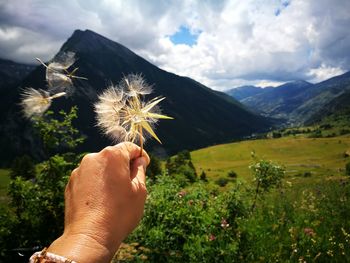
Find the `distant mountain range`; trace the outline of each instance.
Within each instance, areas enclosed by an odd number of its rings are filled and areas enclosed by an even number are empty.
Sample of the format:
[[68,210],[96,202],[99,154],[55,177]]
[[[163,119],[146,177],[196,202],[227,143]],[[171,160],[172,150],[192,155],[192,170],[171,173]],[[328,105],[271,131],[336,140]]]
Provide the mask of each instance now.
[[[312,84],[302,80],[287,83],[283,85],[273,88],[269,88],[265,91],[261,91],[262,88],[255,88],[250,86],[246,92],[244,87],[240,87],[236,93],[233,89],[226,93],[236,98],[248,107],[268,117],[283,119],[287,124],[298,124],[309,123],[317,116],[322,116],[322,112],[338,99],[336,98],[350,90],[350,72],[347,73],[337,76],[316,84]],[[343,103],[344,103],[344,100],[339,100]]]
[[[79,68],[78,75],[88,77],[87,81],[79,80],[74,95],[68,99],[60,98],[53,102],[52,109],[69,109],[73,104],[79,107],[77,126],[87,138],[86,142],[80,150],[87,151],[96,151],[113,142],[102,136],[95,124],[95,115],[93,111],[93,104],[99,95],[109,83],[118,83],[122,77],[130,73],[141,73],[149,84],[153,84],[154,92],[153,96],[163,96],[167,97],[161,104],[164,113],[175,118],[172,120],[161,121],[156,131],[163,144],[159,145],[153,142],[147,143],[145,148],[161,155],[170,154],[185,149],[193,149],[234,140],[267,129],[271,126],[270,120],[249,111],[242,104],[223,93],[216,92],[189,78],[176,75],[160,69],[123,46],[89,30],[83,31],[77,29],[61,48],[60,52],[72,51],[76,53],[77,60],[74,66]],[[0,122],[0,140],[2,148],[1,158],[2,162],[11,160],[14,156],[25,153],[30,153],[34,156],[40,156],[36,141],[32,135],[31,124],[22,117],[18,106],[20,89],[24,87],[46,88],[44,66],[38,66],[18,86],[10,97],[4,96],[0,98],[2,102],[10,99],[12,106],[5,110]]]
[[248,85],[246,86],[242,86],[225,91],[225,93],[240,101],[252,96],[259,95],[257,94],[262,94],[269,91],[270,90],[274,88],[272,87],[267,87],[265,88]]

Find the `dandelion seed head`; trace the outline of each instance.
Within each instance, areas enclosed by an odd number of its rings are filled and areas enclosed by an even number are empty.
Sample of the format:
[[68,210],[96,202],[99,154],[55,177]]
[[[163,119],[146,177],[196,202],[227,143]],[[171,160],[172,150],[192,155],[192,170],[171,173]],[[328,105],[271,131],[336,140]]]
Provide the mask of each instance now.
[[[95,111],[97,115],[97,124],[105,134],[117,142],[122,141],[130,141],[136,143],[140,142],[143,143],[148,137],[152,137],[161,142],[153,130],[155,125],[159,119],[171,119],[171,118],[160,114],[160,110],[157,104],[165,98],[155,98],[148,102],[143,101],[143,96],[150,93],[151,89],[142,78],[140,75],[129,75],[122,80],[117,86],[111,86],[104,91],[99,97],[98,101],[95,105]],[[147,133],[143,132],[144,129]]]
[[55,56],[55,57],[52,62],[48,64],[48,68],[59,70],[66,70],[74,64],[76,60],[75,59],[75,53],[73,52],[67,51],[69,52],[61,52]]
[[24,116],[27,118],[30,118],[34,116],[39,116],[41,115],[50,107],[52,98],[50,98],[49,93],[43,90],[38,90],[31,88],[27,88],[23,91],[22,96],[22,98],[21,105],[23,109]]
[[152,87],[146,83],[146,82],[140,74],[131,74],[123,78],[123,80],[119,83],[119,87],[125,90],[126,94],[131,97],[148,95],[148,94],[152,93]]

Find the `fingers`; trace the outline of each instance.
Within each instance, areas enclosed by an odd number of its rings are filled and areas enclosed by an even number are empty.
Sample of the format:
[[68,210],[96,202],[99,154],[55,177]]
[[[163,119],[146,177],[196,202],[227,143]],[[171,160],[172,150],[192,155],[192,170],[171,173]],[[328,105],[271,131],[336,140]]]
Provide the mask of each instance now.
[[146,183],[146,177],[145,172],[146,174],[146,170],[147,164],[148,166],[147,159],[144,157],[139,157],[132,162],[131,167],[131,174],[130,176],[132,181],[135,178],[141,183],[145,185]]
[[[137,158],[141,157],[141,148],[135,144],[130,142],[124,142],[116,145],[115,147],[122,148],[120,149],[126,150],[126,152],[128,156],[131,161]],[[150,159],[146,151],[143,150],[142,153],[142,157],[144,157],[146,162],[146,167],[147,167],[150,161]]]

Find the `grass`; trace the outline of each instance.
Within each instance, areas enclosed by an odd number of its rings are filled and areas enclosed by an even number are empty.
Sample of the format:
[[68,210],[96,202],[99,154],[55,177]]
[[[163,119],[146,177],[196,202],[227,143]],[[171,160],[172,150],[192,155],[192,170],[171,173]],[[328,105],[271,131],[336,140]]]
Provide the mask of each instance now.
[[238,179],[248,180],[252,179],[250,171],[248,167],[253,161],[251,155],[253,151],[260,158],[273,161],[286,167],[286,177],[297,182],[304,172],[311,172],[311,178],[303,178],[303,183],[312,182],[319,180],[323,180],[325,175],[330,176],[343,176],[345,165],[350,159],[344,157],[343,153],[350,148],[350,136],[340,136],[330,138],[309,138],[301,137],[297,138],[289,137],[274,139],[253,140],[214,146],[194,151],[191,153],[192,161],[199,175],[204,170],[210,180],[214,180],[221,177],[227,178],[227,174],[231,170],[235,171],[238,175]]
[[6,195],[7,195],[7,188],[10,182],[10,176],[9,178],[10,170],[4,169],[0,169],[0,205],[7,203],[8,199]]

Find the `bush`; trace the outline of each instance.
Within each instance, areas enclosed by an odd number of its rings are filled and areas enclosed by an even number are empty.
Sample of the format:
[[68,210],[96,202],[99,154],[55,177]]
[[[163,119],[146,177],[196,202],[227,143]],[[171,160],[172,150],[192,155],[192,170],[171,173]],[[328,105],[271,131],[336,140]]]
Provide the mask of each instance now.
[[197,174],[194,166],[191,160],[190,152],[186,151],[182,151],[184,152],[181,152],[177,155],[167,160],[166,167],[169,175],[175,177],[179,178],[184,176],[186,182],[191,183],[195,182],[197,179]]
[[350,177],[350,162],[348,162],[345,167],[345,171],[346,175],[349,175]]
[[303,177],[311,177],[312,173],[309,171],[307,171],[303,173]]
[[208,182],[206,174],[203,170],[200,176],[200,180],[205,181],[203,182]]
[[11,166],[11,171],[10,175],[11,179],[14,179],[19,176],[23,178],[24,179],[30,179],[34,177],[35,175],[35,166],[33,161],[32,158],[27,155],[23,155],[23,156],[15,158]]
[[228,181],[228,179],[226,178],[222,178],[222,177],[218,179],[214,182],[221,187],[223,187],[227,185]]
[[[13,174],[10,183],[8,193],[10,200],[10,207],[6,212],[7,216],[0,219],[0,234],[1,232],[0,246],[1,256],[8,261],[13,261],[11,252],[18,248],[27,248],[27,253],[32,253],[31,248],[38,246],[41,248],[48,245],[62,233],[64,224],[64,193],[65,187],[71,172],[78,164],[80,160],[80,156],[73,153],[58,154],[50,155],[47,160],[37,165],[36,169],[33,168],[31,163],[28,158],[21,159],[21,161],[15,162]],[[72,149],[84,140],[78,136],[76,129],[72,127],[72,120],[76,118],[76,108],[73,108],[68,114],[61,112],[62,120],[55,120],[51,119],[52,113],[48,112],[41,119],[37,119],[36,126],[43,137],[43,144],[48,154],[53,153],[62,149]],[[59,133],[65,140],[53,138]],[[23,170],[27,166],[29,174],[25,174]],[[53,143],[57,147],[48,144]]]
[[231,171],[228,172],[228,177],[233,178],[237,178],[237,173],[236,172],[231,170]]
[[155,156],[150,154],[149,156],[150,158],[150,162],[148,167],[147,168],[147,178],[151,179],[152,181],[156,180],[156,177],[162,174],[162,171],[161,162],[159,158]]
[[231,191],[215,196],[204,189],[201,183],[197,183],[191,186],[191,189],[182,189],[176,180],[168,176],[160,176],[157,183],[153,185],[149,188],[149,196],[145,208],[145,213],[140,225],[136,230],[128,239],[128,243],[138,242],[143,247],[150,249],[147,255],[149,262],[231,262],[236,260],[238,252],[240,239],[237,230],[236,218],[244,214],[244,207],[236,195],[236,191]]

